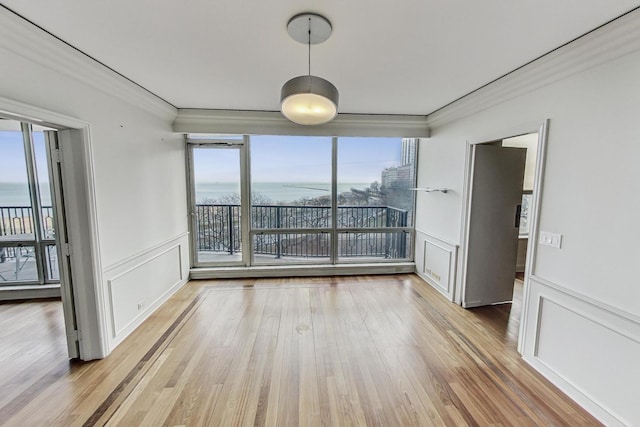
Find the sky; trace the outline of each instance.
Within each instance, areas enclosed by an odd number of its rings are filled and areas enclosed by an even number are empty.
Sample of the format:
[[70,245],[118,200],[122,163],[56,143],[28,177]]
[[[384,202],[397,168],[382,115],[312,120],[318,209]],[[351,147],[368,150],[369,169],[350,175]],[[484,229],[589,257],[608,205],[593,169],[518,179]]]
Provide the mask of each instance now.
[[[271,136],[251,136],[251,173],[253,182],[320,182],[329,183],[331,179],[331,137]],[[338,181],[348,183],[370,183],[381,179],[380,175],[383,168],[400,164],[401,146],[401,138],[370,138],[340,137],[338,143]],[[238,150],[218,150],[196,149],[197,153],[194,163],[198,182],[231,182],[239,176],[239,158]],[[27,177],[22,136],[19,131],[0,131],[0,182],[27,182]],[[43,134],[35,131],[33,135],[36,151],[36,162],[39,167],[39,177],[41,181],[48,181],[48,174],[43,167],[46,163]]]
[[[329,183],[331,179],[331,137],[269,136],[251,136],[251,182],[318,182]],[[341,137],[338,141],[338,182],[361,183],[369,183],[381,180],[381,171],[385,168],[400,164],[402,138],[369,138]],[[227,182],[235,180],[239,175],[239,150],[196,149],[194,160],[197,182]]]
[[[27,182],[26,160],[25,159],[23,138],[21,131],[0,131],[0,182],[21,183]],[[42,166],[46,166],[46,153],[44,147],[44,136],[42,132],[33,132],[34,143],[36,148],[35,152],[39,178],[41,182],[48,182],[48,174],[46,169],[42,170]]]

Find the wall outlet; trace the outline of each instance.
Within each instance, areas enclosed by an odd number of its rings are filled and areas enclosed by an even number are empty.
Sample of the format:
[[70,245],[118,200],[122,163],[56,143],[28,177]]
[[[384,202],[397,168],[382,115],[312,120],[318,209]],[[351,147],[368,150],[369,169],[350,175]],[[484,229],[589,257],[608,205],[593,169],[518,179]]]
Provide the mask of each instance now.
[[556,248],[561,248],[562,236],[563,235],[549,232],[541,231],[539,241],[540,244]]
[[147,303],[143,300],[141,301],[137,304],[137,307],[138,311],[144,308],[146,304]]

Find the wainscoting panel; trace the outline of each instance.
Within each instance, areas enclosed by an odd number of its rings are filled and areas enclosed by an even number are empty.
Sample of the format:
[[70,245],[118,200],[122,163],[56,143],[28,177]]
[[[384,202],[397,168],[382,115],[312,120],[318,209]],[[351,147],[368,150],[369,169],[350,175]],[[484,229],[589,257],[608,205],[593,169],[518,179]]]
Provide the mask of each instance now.
[[110,326],[110,348],[113,349],[118,344],[148,317],[158,306],[164,302],[187,281],[189,264],[188,257],[188,239],[186,233],[154,247],[147,251],[137,254],[110,267],[104,273],[109,311],[108,315]]
[[452,243],[422,232],[416,230],[416,271],[419,276],[453,302],[454,295],[455,279],[455,274],[457,266],[457,260],[458,246]]
[[[607,425],[640,425],[640,407],[637,402],[640,377],[640,323],[634,316],[604,305],[544,279],[534,276],[530,278],[531,295],[529,313],[525,329],[527,337],[524,358],[559,387]],[[618,370],[619,366],[632,367],[632,369]]]

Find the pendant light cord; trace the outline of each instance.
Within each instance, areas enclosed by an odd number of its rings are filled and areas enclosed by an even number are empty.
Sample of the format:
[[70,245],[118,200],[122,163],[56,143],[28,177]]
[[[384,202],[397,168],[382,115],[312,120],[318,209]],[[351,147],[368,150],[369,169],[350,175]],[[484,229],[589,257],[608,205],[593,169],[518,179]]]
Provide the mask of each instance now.
[[311,76],[311,71],[310,73],[311,67],[311,59],[310,55],[311,43],[311,19],[309,16],[308,23],[309,21],[308,38],[308,75]]

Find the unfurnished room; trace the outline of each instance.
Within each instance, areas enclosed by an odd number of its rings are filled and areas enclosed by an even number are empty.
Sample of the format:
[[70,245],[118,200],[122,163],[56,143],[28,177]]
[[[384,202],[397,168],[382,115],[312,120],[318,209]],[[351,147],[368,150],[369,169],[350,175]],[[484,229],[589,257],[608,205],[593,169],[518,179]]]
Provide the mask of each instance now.
[[96,2],[0,0],[0,426],[463,426],[640,425],[637,386],[640,382],[640,292],[635,268],[640,262],[638,239],[640,131],[640,1],[435,2],[327,1]]

